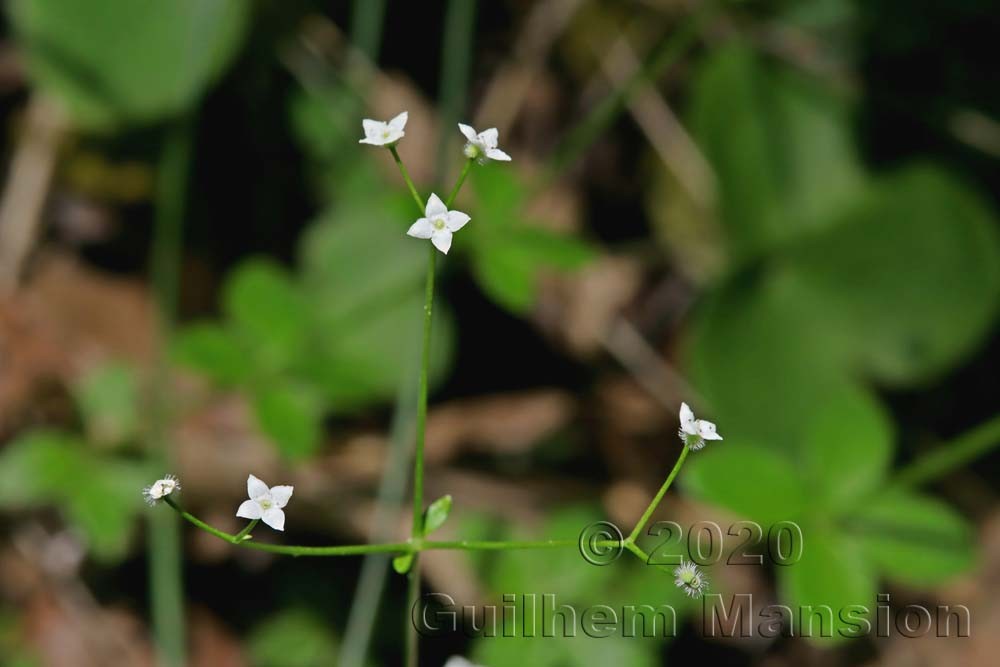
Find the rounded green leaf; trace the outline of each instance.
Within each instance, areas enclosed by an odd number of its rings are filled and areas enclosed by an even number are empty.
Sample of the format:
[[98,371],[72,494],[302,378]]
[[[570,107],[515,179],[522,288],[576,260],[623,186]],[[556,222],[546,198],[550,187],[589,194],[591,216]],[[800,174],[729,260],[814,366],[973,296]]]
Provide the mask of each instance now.
[[948,505],[932,497],[908,492],[895,491],[885,493],[868,500],[841,518],[845,528],[857,537],[867,556],[890,580],[917,586],[937,585],[970,569],[975,564],[975,532],[968,521]]
[[237,337],[223,327],[213,322],[197,322],[185,326],[177,333],[172,341],[172,356],[177,363],[201,372],[219,384],[226,385],[237,384],[249,378],[252,370],[252,364],[248,362],[248,356]]
[[258,387],[253,397],[253,406],[259,427],[274,442],[281,454],[290,459],[301,459],[314,453],[321,446],[322,426],[322,403],[316,393],[301,385],[271,382],[264,386]]
[[77,124],[86,128],[103,130],[122,123],[146,123],[180,112],[192,105],[231,60],[244,35],[253,3],[240,0],[89,0],[85,2],[57,0],[11,0],[7,9],[25,53],[31,74],[40,87],[59,100]]
[[929,167],[913,167],[886,179],[856,206],[844,213],[833,227],[790,248],[784,261],[817,317],[850,339],[850,361],[880,379],[900,385],[923,381],[961,360],[989,331],[1000,303],[1000,245],[995,220],[980,200],[943,171]]
[[818,409],[813,419],[807,426],[801,455],[814,503],[836,508],[873,490],[883,481],[893,454],[891,424],[882,407],[868,391],[860,390],[833,396]]
[[724,441],[711,443],[703,450],[690,454],[680,480],[684,488],[703,500],[723,507],[735,513],[766,525],[797,517],[809,501],[808,490],[789,458],[766,448],[743,442],[736,438],[728,438]]
[[[832,532],[829,526],[803,525],[804,546],[801,559],[792,565],[777,568],[778,586],[783,602],[792,608],[796,636],[805,636],[817,642],[836,641],[870,634],[874,625],[877,601],[877,579],[865,553],[856,542],[845,536]],[[867,629],[851,615],[852,610],[872,624]]]

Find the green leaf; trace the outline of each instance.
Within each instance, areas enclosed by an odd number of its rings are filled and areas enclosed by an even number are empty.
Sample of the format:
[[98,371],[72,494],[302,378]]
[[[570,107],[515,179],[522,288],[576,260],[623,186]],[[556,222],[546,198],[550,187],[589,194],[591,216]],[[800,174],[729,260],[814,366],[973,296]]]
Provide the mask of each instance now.
[[73,392],[83,418],[88,437],[92,442],[110,446],[118,445],[137,436],[139,426],[138,403],[138,392],[135,376],[131,367],[122,363],[110,363],[88,371],[73,387]]
[[201,372],[216,382],[224,386],[236,385],[249,379],[253,368],[253,362],[234,335],[218,324],[211,322],[197,322],[185,326],[177,333],[172,342],[172,356],[176,362]]
[[316,452],[322,443],[322,401],[316,393],[302,385],[290,383],[270,382],[255,389],[253,400],[253,406],[258,424],[263,432],[269,436],[283,456],[291,460],[302,459]]
[[392,565],[395,571],[399,574],[405,575],[410,571],[415,557],[414,553],[410,552],[394,557],[392,561]]
[[124,557],[133,523],[142,507],[141,490],[146,479],[144,467],[135,463],[96,455],[76,436],[53,431],[32,431],[11,442],[0,454],[0,506],[11,509],[40,507],[50,505],[58,507],[73,526],[83,534],[93,555],[104,560],[115,560]]
[[829,223],[827,212],[858,192],[864,181],[847,124],[845,106],[821,88],[788,71],[767,66],[747,46],[736,44],[712,51],[695,77],[688,116],[694,137],[717,173],[722,221],[728,233],[731,254],[738,263],[755,258],[796,237],[815,231]]
[[86,2],[66,2],[62,0],[14,0],[8,4],[8,12],[26,56],[33,79],[67,109],[75,123],[86,128],[105,130],[121,123],[148,123],[179,112],[193,105],[234,56],[245,33],[252,4],[241,0],[90,0]]
[[268,369],[280,370],[286,368],[305,345],[307,330],[308,306],[295,282],[285,269],[268,259],[256,258],[245,261],[230,274],[223,289],[224,310],[242,335],[254,349],[257,363]]
[[72,486],[77,476],[87,467],[86,446],[78,436],[51,430],[32,430],[20,435],[0,451],[0,506],[8,508],[28,507],[55,501],[62,497],[63,492]]
[[868,392],[860,391],[834,396],[819,408],[812,422],[807,426],[802,456],[814,505],[833,509],[852,501],[873,490],[883,481],[893,454],[891,425],[888,417],[877,401]]
[[934,498],[910,492],[890,491],[864,502],[842,517],[845,526],[860,542],[868,558],[889,579],[913,586],[937,585],[969,570],[975,563],[975,532],[967,520],[949,506]]
[[[829,527],[803,525],[804,540],[801,560],[794,564],[777,568],[778,584],[783,601],[789,603],[793,611],[796,635],[806,636],[815,641],[841,641],[846,638],[871,634],[843,617],[841,612],[862,611],[857,605],[868,611],[860,615],[874,625],[877,589],[875,575],[866,555],[856,542],[842,535],[830,531]],[[820,615],[825,613],[824,607],[832,611],[832,625],[826,617],[820,626]],[[800,618],[811,619],[814,624],[810,630],[807,619],[800,626]],[[819,613],[813,618],[810,609]]]
[[[297,361],[296,371],[320,388],[336,410],[345,411],[394,397],[403,378],[414,377],[419,356],[428,247],[406,236],[399,220],[407,220],[411,213],[395,211],[396,203],[371,193],[367,208],[341,207],[331,210],[304,235],[301,247],[304,291],[310,301],[311,340]],[[449,366],[454,331],[448,309],[439,296],[436,300],[432,329],[430,382],[438,382]]]
[[310,610],[302,609],[287,609],[272,615],[256,626],[251,632],[247,645],[253,667],[326,667],[335,663],[338,647],[336,639],[329,629],[330,624]]
[[804,445],[805,434],[823,405],[838,396],[859,391],[856,382],[846,374],[844,361],[847,354],[841,332],[825,325],[823,320],[814,316],[808,302],[803,299],[800,286],[785,273],[768,271],[730,284],[711,295],[699,307],[686,345],[687,369],[712,410],[706,417],[719,424],[722,434],[737,433],[759,445],[793,454],[800,452]]
[[977,197],[942,171],[931,167],[912,167],[883,180],[870,196],[840,216],[835,226],[794,246],[785,261],[793,279],[799,283],[815,314],[850,339],[851,362],[883,380],[901,385],[924,381],[964,358],[988,333],[1000,303],[1000,245],[994,217]]
[[437,530],[446,520],[450,512],[452,505],[452,495],[445,495],[431,503],[429,507],[425,510],[423,521],[423,535],[426,536]]
[[735,513],[766,525],[796,517],[811,501],[805,484],[788,458],[769,449],[740,441],[738,437],[728,437],[724,441],[710,444],[704,450],[690,454],[681,482],[685,488],[702,499],[730,510]]
[[523,225],[510,227],[501,231],[491,231],[469,236],[475,240],[474,270],[476,278],[486,293],[500,305],[515,313],[525,314],[536,302],[539,275],[546,269],[569,271],[575,270],[583,266],[595,256],[594,251],[586,244],[578,239],[553,233],[539,227]]
[[572,271],[580,268],[593,259],[596,254],[591,246],[580,239],[552,232],[539,225],[525,221],[521,209],[527,195],[525,187],[510,170],[488,168],[474,171],[472,178],[480,202],[471,222],[460,237],[471,252],[474,274],[483,291],[500,305],[516,314],[526,314],[536,302],[539,277],[544,270]]

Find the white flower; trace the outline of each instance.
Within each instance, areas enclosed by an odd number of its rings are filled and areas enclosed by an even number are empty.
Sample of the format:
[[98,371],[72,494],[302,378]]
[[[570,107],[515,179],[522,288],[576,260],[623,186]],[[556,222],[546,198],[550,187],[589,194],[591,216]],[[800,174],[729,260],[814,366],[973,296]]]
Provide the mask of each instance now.
[[695,451],[701,449],[708,440],[723,440],[722,436],[717,433],[715,424],[704,420],[696,420],[692,411],[686,403],[682,403],[680,410],[680,422],[681,426],[678,432],[680,437],[690,449]]
[[405,134],[404,130],[408,117],[408,112],[404,111],[386,123],[364,118],[363,125],[365,137],[358,142],[377,146],[391,146],[398,142]]
[[445,663],[444,667],[482,667],[475,664],[465,658],[461,656],[451,656]]
[[478,160],[481,165],[489,159],[500,161],[510,161],[511,157],[503,151],[497,148],[498,140],[498,130],[492,127],[477,134],[471,126],[459,123],[458,127],[468,141],[464,149],[464,153],[468,158]]
[[151,485],[144,488],[142,493],[145,500],[150,506],[154,505],[160,500],[174,492],[180,490],[181,486],[177,477],[171,474],[167,474],[163,478],[158,480]]
[[680,588],[689,596],[693,598],[700,597],[709,585],[707,578],[700,572],[697,565],[692,562],[682,560],[681,565],[674,570],[675,581],[675,585]]
[[236,516],[253,520],[261,520],[275,530],[284,531],[285,514],[282,510],[287,504],[293,492],[293,486],[277,486],[270,488],[262,481],[251,474],[248,478],[247,485],[249,500],[243,502],[238,509]]
[[441,252],[447,254],[451,246],[453,233],[461,229],[470,220],[470,216],[460,211],[449,211],[445,205],[437,195],[432,193],[426,204],[425,213],[426,217],[420,218],[409,228],[407,235],[422,239],[430,239],[433,245]]

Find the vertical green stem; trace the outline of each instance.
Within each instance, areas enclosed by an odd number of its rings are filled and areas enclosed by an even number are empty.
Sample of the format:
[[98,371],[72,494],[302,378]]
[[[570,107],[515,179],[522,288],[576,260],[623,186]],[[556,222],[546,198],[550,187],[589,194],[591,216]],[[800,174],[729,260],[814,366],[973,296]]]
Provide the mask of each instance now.
[[645,526],[656,509],[681,468],[689,452],[689,447],[685,445],[674,467],[656,495],[649,505],[637,524],[625,541],[627,546],[634,543],[637,537]]
[[373,62],[377,62],[381,43],[385,9],[385,0],[354,0],[351,19],[351,28],[350,32],[354,45]]
[[418,192],[408,172],[397,151],[396,146],[389,146],[390,151],[418,209],[421,216],[425,214],[425,204]]
[[425,432],[426,428],[428,381],[430,358],[434,289],[437,249],[430,244],[425,291],[423,334],[423,344],[418,391],[418,400],[416,420],[416,440],[414,466],[413,495],[412,530],[413,539],[423,538],[422,527]]
[[457,136],[456,124],[460,120],[459,116],[464,110],[475,32],[476,0],[449,0],[445,15],[441,60],[439,102],[440,134],[438,142],[438,159],[436,165],[435,182],[440,183],[444,177],[450,162],[447,158],[449,146]]
[[[152,475],[160,476],[172,467],[168,443],[170,400],[170,372],[167,352],[175,325],[177,309],[184,205],[192,142],[192,118],[180,118],[167,128],[158,169],[154,231],[151,251],[152,281],[159,313],[159,347],[150,402],[148,437],[148,455]],[[181,550],[179,523],[176,516],[169,512],[157,512],[151,515],[148,536],[149,568],[152,622],[160,664],[166,667],[183,667],[186,663]]]
[[446,207],[450,208],[458,194],[474,162],[474,159],[467,159],[465,163],[458,179],[450,194],[445,202]]

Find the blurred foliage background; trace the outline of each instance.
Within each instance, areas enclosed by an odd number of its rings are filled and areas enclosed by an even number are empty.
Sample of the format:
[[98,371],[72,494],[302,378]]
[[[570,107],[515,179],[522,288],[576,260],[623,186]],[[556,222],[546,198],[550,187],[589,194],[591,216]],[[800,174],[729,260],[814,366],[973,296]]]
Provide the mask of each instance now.
[[[456,121],[497,128],[512,165],[476,167],[457,204],[473,217],[443,264],[434,331],[427,484],[430,497],[452,493],[456,506],[441,538],[574,537],[593,520],[632,526],[679,453],[676,411],[682,399],[716,422],[726,439],[693,456],[657,518],[800,524],[805,539],[801,561],[791,566],[707,566],[714,591],[787,604],[875,605],[876,593],[891,593],[893,604],[966,604],[976,630],[999,620],[1000,520],[997,514],[998,346],[995,328],[1000,288],[1000,90],[994,54],[1000,15],[989,1],[451,0],[438,3],[238,0],[7,0],[0,52],[0,101],[5,165],[0,219],[0,664],[22,667],[174,664],[293,667],[400,664],[406,585],[382,557],[292,561],[236,549],[144,510],[139,489],[169,469],[181,476],[185,506],[231,532],[247,473],[296,487],[285,534],[257,538],[309,544],[400,539],[410,519],[404,498],[415,407],[425,246],[403,235],[415,215],[387,153],[359,146],[360,120],[411,113],[400,152],[423,193],[447,191],[462,162]],[[687,602],[660,571],[628,562],[593,568],[572,549],[559,553],[425,554],[425,591],[447,592],[462,604],[499,604],[503,593],[553,593],[570,605],[672,604],[683,614],[678,638],[485,639],[451,635],[423,641],[422,665],[462,653],[486,665],[659,665],[700,659],[728,665],[798,665],[981,664],[997,651],[995,634],[974,631],[971,639],[715,640],[701,637],[700,604]],[[182,569],[182,599],[169,598]]]

